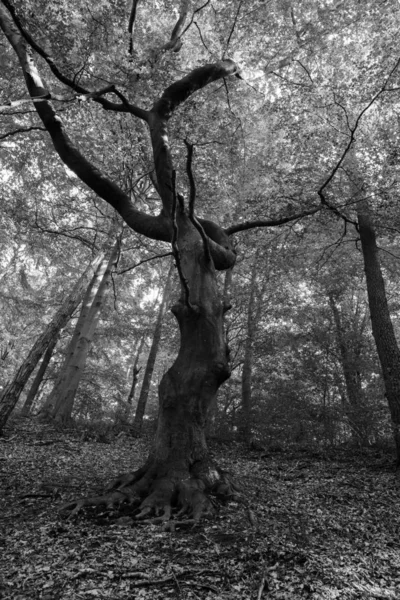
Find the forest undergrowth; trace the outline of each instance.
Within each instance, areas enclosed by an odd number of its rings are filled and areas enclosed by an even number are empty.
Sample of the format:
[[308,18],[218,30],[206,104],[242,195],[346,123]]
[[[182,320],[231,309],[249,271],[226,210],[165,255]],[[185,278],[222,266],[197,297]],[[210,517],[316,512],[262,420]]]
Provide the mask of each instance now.
[[233,472],[245,492],[246,502],[223,505],[213,518],[204,520],[195,528],[177,529],[174,533],[164,532],[159,525],[138,524],[127,514],[116,513],[109,515],[99,509],[87,510],[70,520],[60,516],[59,506],[71,499],[99,492],[120,473],[139,467],[147,456],[147,441],[121,437],[106,443],[82,440],[78,430],[63,431],[26,419],[16,419],[6,428],[4,437],[0,439],[0,528],[0,598],[18,600],[130,599],[134,598],[195,600],[330,599],[400,598],[400,477],[394,473],[392,457],[374,450],[362,451],[336,450],[316,453],[294,450],[270,453],[251,452],[239,444],[213,443],[211,447],[220,466]]

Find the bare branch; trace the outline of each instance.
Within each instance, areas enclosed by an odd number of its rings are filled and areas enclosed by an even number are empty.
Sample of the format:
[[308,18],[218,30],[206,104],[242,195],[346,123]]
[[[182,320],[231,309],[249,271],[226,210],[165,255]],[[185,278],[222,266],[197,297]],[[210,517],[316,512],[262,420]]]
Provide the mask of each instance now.
[[318,191],[318,195],[320,196],[321,202],[327,206],[332,210],[332,208],[328,203],[325,197],[324,191],[332,180],[341,166],[355,139],[355,133],[359,125],[361,120],[364,115],[384,92],[387,91],[387,85],[392,76],[397,69],[400,63],[400,58],[399,58],[390,72],[381,88],[372,98],[359,114],[356,119],[354,125],[350,130],[350,136],[349,141],[331,172],[323,184]]
[[7,134],[0,135],[0,140],[4,140],[8,137],[16,135],[22,133],[26,133],[32,131],[45,131],[47,130],[43,127],[37,126],[31,126],[33,127],[21,128],[17,129],[6,133]]
[[309,210],[289,216],[276,219],[248,221],[231,226],[225,229],[225,233],[229,235],[243,231],[259,227],[275,227],[280,226],[286,223],[300,219],[304,217],[309,216],[316,213],[322,209],[321,205]]
[[162,258],[173,255],[173,253],[171,252],[166,252],[168,253],[160,254],[156,255],[146,259],[144,259],[126,268],[116,272],[118,273],[116,274],[120,275],[126,272],[130,271],[147,262],[161,258]]
[[199,33],[200,39],[204,47],[210,55],[213,55],[213,53],[208,47],[203,38],[203,36],[200,28],[197,22],[195,21],[194,23]]
[[230,33],[229,34],[225,49],[223,56],[227,53],[231,38],[234,32],[237,22],[238,17],[242,6],[243,0],[240,0],[235,16]]
[[194,11],[190,22],[181,34],[181,37],[184,37],[183,36],[193,23],[195,15],[206,7],[210,2],[210,0],[207,0],[204,4]]

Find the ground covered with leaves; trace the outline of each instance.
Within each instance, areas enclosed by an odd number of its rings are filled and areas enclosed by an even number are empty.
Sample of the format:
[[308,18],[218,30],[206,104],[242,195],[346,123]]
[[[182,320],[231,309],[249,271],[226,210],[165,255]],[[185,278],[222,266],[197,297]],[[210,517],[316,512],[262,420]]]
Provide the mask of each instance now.
[[391,457],[376,451],[355,454],[348,451],[320,452],[250,452],[240,445],[215,443],[212,448],[221,467],[232,471],[244,489],[247,502],[224,505],[214,517],[193,528],[164,533],[159,526],[135,523],[128,514],[108,514],[98,509],[89,509],[69,521],[59,515],[59,506],[70,499],[99,492],[120,473],[139,467],[147,455],[147,443],[125,437],[104,441],[83,440],[79,431],[64,432],[25,419],[13,421],[0,440],[0,478],[1,482],[0,597],[6,599],[51,600],[165,598],[212,600],[313,599],[341,599],[400,598],[400,478],[394,473]]

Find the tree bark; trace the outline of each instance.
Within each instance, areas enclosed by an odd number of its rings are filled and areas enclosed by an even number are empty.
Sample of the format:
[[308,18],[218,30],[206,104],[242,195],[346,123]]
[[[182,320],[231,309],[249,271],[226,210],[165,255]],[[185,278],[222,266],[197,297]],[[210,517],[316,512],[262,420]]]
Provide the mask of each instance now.
[[139,397],[132,426],[132,434],[136,437],[140,437],[143,423],[143,419],[146,407],[153,373],[161,337],[163,320],[167,303],[169,298],[173,271],[174,267],[173,262],[168,272],[158,313],[153,335],[153,339],[147,361],[142,383],[141,391]]
[[[171,308],[179,324],[181,341],[179,352],[173,365],[162,378],[159,388],[160,409],[156,437],[149,461],[162,479],[166,477],[171,484],[165,488],[157,487],[142,504],[142,511],[154,510],[171,504],[177,482],[179,493],[185,493],[183,482],[188,475],[210,488],[220,480],[220,475],[209,459],[205,431],[209,408],[220,386],[230,376],[229,355],[223,328],[223,303],[219,296],[215,270],[212,261],[207,261],[201,237],[185,213],[180,213],[178,220],[178,241],[182,273],[186,280],[179,302]],[[193,514],[204,507],[205,501],[202,497],[200,503],[194,501]]]
[[384,281],[380,264],[378,246],[377,246],[375,229],[367,200],[363,199],[356,203],[359,230],[363,255],[372,329],[382,370],[386,396],[391,414],[392,425],[397,457],[397,466],[400,466],[400,350],[396,339],[388,305]]
[[40,415],[42,419],[50,418],[54,417],[53,412],[62,389],[66,386],[68,377],[70,376],[70,366],[76,352],[77,346],[81,332],[88,320],[90,311],[98,290],[107,268],[109,257],[104,253],[102,259],[89,283],[83,298],[81,309],[74,330],[67,348],[64,361],[60,369],[52,390],[46,399],[40,410]]
[[138,365],[140,357],[145,341],[145,335],[143,335],[138,345],[132,369],[132,382],[130,390],[127,399],[126,417],[128,418],[131,410],[134,397],[138,380],[138,375],[140,371]]
[[60,330],[64,328],[79,304],[86,289],[88,281],[92,276],[104,256],[100,254],[91,262],[62,304],[50,322],[42,333],[38,337],[26,358],[17,371],[12,381],[7,384],[0,397],[0,432],[2,431],[11,413],[15,406],[26,383],[52,339],[57,336]]
[[59,377],[59,385],[56,385],[46,402],[43,411],[42,418],[48,416],[60,422],[67,423],[71,418],[75,397],[86,363],[87,358],[99,320],[111,277],[111,271],[119,252],[119,238],[112,248],[110,256],[101,263],[88,287],[86,298],[89,302],[93,298],[91,304],[83,304],[81,312],[71,342],[68,354]]
[[258,251],[253,261],[250,282],[250,291],[248,303],[246,330],[246,335],[244,351],[244,359],[242,371],[242,392],[241,415],[239,430],[245,442],[249,444],[251,440],[252,430],[252,382],[253,360],[253,350],[255,331],[256,331],[255,312],[256,283],[258,267],[257,263],[258,259]]
[[59,338],[56,334],[53,339],[48,346],[45,352],[40,366],[30,388],[20,414],[22,416],[26,416],[30,413],[33,403],[38,391],[43,378],[53,354],[54,349]]

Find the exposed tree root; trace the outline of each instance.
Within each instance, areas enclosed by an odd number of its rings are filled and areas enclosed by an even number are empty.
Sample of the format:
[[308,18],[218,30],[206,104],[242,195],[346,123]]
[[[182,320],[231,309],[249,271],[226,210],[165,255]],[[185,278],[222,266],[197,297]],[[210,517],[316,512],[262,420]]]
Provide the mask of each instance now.
[[69,516],[75,515],[85,507],[92,506],[105,506],[107,510],[116,511],[124,504],[124,509],[132,510],[132,516],[143,523],[155,523],[162,524],[165,530],[173,530],[178,526],[196,526],[203,517],[210,516],[215,512],[217,501],[239,500],[242,496],[238,486],[234,484],[229,473],[221,470],[208,460],[195,462],[191,468],[182,469],[175,466],[163,464],[157,465],[149,461],[138,471],[121,475],[104,494],[73,501],[62,506],[59,511]]

